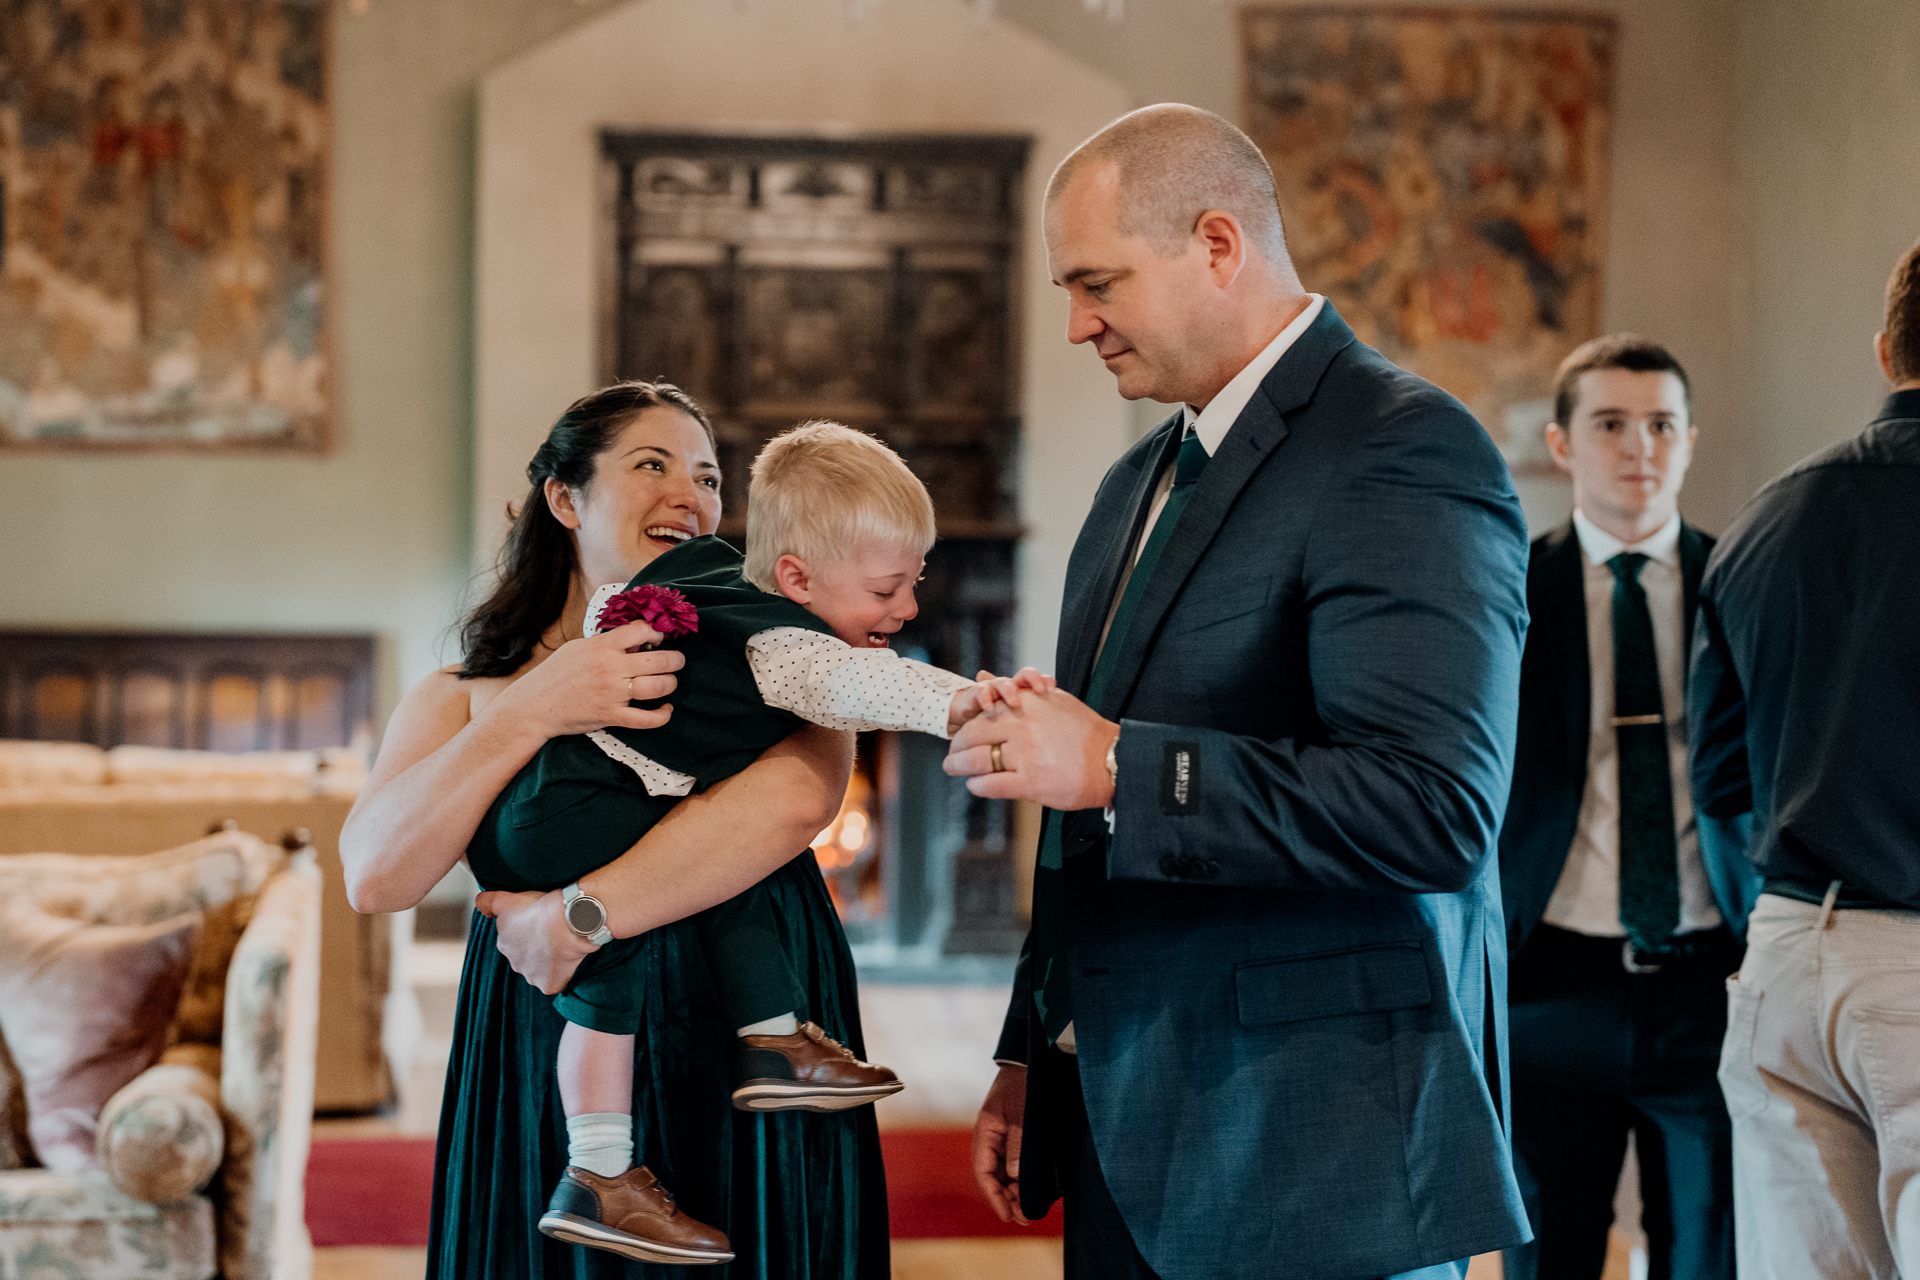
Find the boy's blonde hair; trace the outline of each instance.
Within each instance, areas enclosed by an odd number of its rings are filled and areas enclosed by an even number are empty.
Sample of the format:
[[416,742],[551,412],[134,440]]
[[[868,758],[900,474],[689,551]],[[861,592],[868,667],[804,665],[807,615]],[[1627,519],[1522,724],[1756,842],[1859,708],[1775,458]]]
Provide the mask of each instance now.
[[796,427],[769,441],[752,464],[747,521],[745,577],[764,591],[777,592],[774,568],[781,555],[794,555],[814,566],[843,557],[858,543],[877,540],[927,553],[936,539],[935,510],[926,489],[896,453],[876,438],[838,423],[815,420]]

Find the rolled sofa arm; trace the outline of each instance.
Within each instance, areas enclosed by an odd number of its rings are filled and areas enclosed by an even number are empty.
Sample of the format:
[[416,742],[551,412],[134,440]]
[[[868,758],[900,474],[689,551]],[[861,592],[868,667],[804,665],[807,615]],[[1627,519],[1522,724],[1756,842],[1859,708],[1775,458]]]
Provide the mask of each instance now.
[[312,1274],[312,1248],[305,1224],[304,1180],[313,1109],[320,959],[320,875],[309,847],[264,885],[229,966],[223,1015],[221,1089],[229,1152],[223,1172],[219,1252],[221,1280],[304,1280]]
[[160,1061],[118,1091],[101,1110],[97,1130],[97,1155],[114,1186],[132,1199],[158,1204],[179,1200],[205,1187],[219,1168],[225,1152],[225,1133],[220,1111],[220,1051],[209,1046],[179,1045],[168,1051]]

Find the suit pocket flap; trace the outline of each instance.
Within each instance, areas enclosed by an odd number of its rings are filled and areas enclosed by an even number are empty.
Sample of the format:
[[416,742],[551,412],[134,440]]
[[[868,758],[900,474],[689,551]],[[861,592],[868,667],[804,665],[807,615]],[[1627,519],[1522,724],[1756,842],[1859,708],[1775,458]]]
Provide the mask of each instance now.
[[1340,952],[1249,962],[1236,967],[1238,1014],[1242,1026],[1254,1027],[1358,1013],[1381,1012],[1427,1006],[1433,999],[1423,950],[1417,941]]
[[1274,580],[1267,578],[1200,600],[1185,600],[1172,616],[1171,627],[1182,634],[1219,625],[1270,607],[1275,589]]

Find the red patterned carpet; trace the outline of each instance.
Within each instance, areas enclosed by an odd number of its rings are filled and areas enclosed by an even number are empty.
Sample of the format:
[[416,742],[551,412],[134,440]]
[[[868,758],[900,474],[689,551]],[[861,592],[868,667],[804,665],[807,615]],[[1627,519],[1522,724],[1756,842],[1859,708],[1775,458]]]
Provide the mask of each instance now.
[[[432,1138],[315,1138],[307,1171],[307,1219],[316,1247],[423,1247],[427,1242],[434,1149]],[[1032,1228],[999,1223],[974,1187],[970,1170],[970,1131],[961,1129],[891,1131],[881,1134],[888,1181],[891,1234],[897,1239],[1059,1235],[1061,1218],[1057,1210]]]

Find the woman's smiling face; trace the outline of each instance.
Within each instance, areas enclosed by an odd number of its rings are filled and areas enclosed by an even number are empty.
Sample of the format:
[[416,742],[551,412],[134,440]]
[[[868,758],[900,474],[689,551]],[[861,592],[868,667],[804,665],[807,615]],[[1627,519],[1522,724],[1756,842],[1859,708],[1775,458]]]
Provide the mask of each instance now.
[[655,405],[640,412],[619,432],[611,446],[596,458],[593,482],[584,489],[573,489],[549,479],[545,492],[554,516],[575,532],[585,590],[610,582],[625,582],[659,555],[690,538],[715,532],[721,513],[720,472],[711,441],[696,419],[676,408]]

